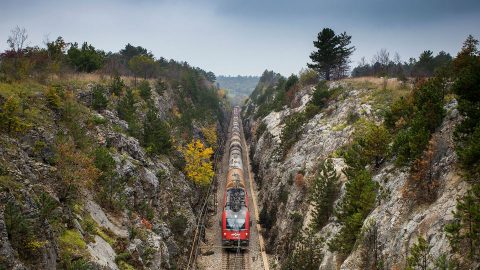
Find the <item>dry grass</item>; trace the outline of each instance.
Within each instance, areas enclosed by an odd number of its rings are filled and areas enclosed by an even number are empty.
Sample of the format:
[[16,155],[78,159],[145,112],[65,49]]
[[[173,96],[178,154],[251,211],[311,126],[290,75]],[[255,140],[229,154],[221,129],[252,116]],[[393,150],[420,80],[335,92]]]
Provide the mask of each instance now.
[[400,81],[396,78],[372,77],[358,77],[356,78],[348,78],[343,80],[349,83],[354,87],[374,89],[385,90],[385,89],[393,91],[403,90],[408,89],[412,89],[412,83],[404,83]]
[[385,110],[390,104],[401,97],[408,95],[413,89],[413,84],[408,82],[404,83],[395,78],[364,77],[360,77],[358,78],[349,78],[344,80],[351,88],[356,89],[365,89],[369,90],[361,97],[364,102],[369,102],[370,100],[375,109]]
[[[85,85],[89,83],[97,83],[108,84],[111,80],[111,76],[109,75],[97,73],[67,73],[69,74],[64,74],[60,76],[54,76],[50,78],[52,83],[66,82],[71,83],[77,85]],[[126,85],[131,86],[135,85],[135,77],[131,76],[121,76],[121,78],[125,83]],[[153,79],[147,79],[152,84],[156,81]],[[137,83],[143,80],[142,78],[137,78]]]

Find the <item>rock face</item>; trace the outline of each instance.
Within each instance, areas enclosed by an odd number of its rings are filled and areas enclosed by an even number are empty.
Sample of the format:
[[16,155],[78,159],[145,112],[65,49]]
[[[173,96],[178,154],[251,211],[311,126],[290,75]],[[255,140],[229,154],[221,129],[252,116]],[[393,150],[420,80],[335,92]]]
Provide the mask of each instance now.
[[[254,170],[259,188],[259,203],[273,219],[272,227],[264,233],[267,238],[267,251],[279,262],[288,255],[288,247],[294,228],[292,214],[299,213],[304,216],[303,227],[307,226],[310,219],[311,208],[307,201],[307,190],[312,177],[316,174],[319,161],[328,158],[336,157],[336,151],[351,141],[355,127],[348,122],[352,113],[377,123],[383,122],[380,105],[374,96],[377,90],[353,86],[346,82],[337,82],[329,86],[330,90],[340,86],[343,90],[324,109],[305,124],[299,140],[295,143],[284,157],[280,153],[280,136],[283,126],[283,119],[294,112],[303,110],[312,93],[312,87],[305,87],[298,92],[296,98],[302,104],[295,109],[285,108],[276,112],[271,112],[262,119],[253,119],[254,112],[258,109],[258,105],[249,100],[244,111],[250,112],[244,118],[245,130],[248,136]],[[442,124],[434,134],[432,139],[436,144],[431,170],[432,175],[437,179],[438,186],[436,200],[431,203],[415,204],[404,197],[405,184],[410,175],[410,169],[398,167],[391,161],[384,162],[373,174],[373,178],[380,186],[376,206],[364,222],[364,228],[374,221],[378,231],[379,257],[386,269],[404,269],[408,250],[417,240],[419,236],[424,237],[431,247],[430,252],[431,257],[437,257],[450,251],[449,243],[444,232],[444,225],[453,219],[452,211],[455,207],[457,198],[462,196],[470,186],[460,177],[456,167],[457,160],[452,139],[455,125],[460,121],[455,99],[445,106],[447,114]],[[324,238],[323,246],[319,247],[323,252],[324,258],[318,269],[365,269],[362,265],[364,250],[368,248],[360,243],[347,258],[341,258],[335,253],[328,251],[327,243],[340,228],[333,216],[329,222],[318,234]],[[340,199],[344,191],[345,177],[340,170],[345,166],[342,158],[333,158],[335,167],[342,183]],[[260,135],[255,132],[260,125],[267,126]]]
[[[87,183],[84,190],[79,190],[80,198],[73,206],[62,200],[58,194],[60,189],[54,152],[57,135],[67,133],[62,127],[55,122],[57,115],[45,108],[45,123],[39,123],[25,134],[14,136],[0,132],[0,269],[59,269],[63,268],[61,255],[68,245],[77,245],[69,248],[73,262],[82,260],[93,269],[157,269],[181,269],[184,265],[191,242],[190,236],[195,228],[197,205],[200,198],[200,190],[191,183],[174,163],[177,158],[174,151],[171,155],[149,155],[136,138],[127,135],[128,124],[119,118],[116,112],[106,110],[95,112],[85,107],[89,116],[93,117],[102,123],[89,128],[86,136],[100,146],[104,146],[110,152],[115,164],[115,185],[122,187],[124,207],[120,210],[112,210],[102,204],[92,187],[93,183]],[[35,241],[29,244],[36,245],[27,252],[35,253],[27,259],[14,245],[15,240],[8,234],[6,223],[12,221],[5,218],[4,211],[12,203],[28,220],[30,225],[40,230]],[[154,105],[159,108],[158,116],[164,120],[170,115],[178,97],[174,96],[172,89],[167,89],[161,97],[152,90],[152,100]],[[61,222],[41,219],[42,203],[39,199],[42,192],[47,194],[55,206],[46,214],[54,214]],[[85,89],[75,90],[79,101],[89,103],[92,84]],[[218,138],[223,136],[223,121],[228,117],[224,115],[222,119],[215,119],[218,129]],[[62,238],[61,231],[72,231],[74,236],[79,235],[79,239]]]

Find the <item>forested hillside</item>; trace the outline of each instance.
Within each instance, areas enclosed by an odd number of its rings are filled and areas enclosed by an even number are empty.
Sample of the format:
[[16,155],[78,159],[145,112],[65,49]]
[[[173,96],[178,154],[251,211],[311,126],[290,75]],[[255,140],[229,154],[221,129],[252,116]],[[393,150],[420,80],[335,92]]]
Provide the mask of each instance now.
[[[227,103],[212,81],[214,74],[181,62],[155,57],[145,48],[128,44],[118,52],[105,52],[86,42],[80,45],[59,38],[47,43],[45,47],[25,46],[28,42],[26,30],[16,27],[7,39],[10,48],[0,54],[0,269],[181,269],[185,266],[192,233],[196,225],[196,213],[203,193],[213,174],[211,157],[218,145],[217,139],[224,135]],[[200,172],[193,164],[205,164]]]
[[480,59],[477,40],[469,36],[454,59],[442,54],[434,58],[427,50],[412,64],[410,73],[394,73],[394,67],[405,69],[407,64],[394,65],[389,60],[354,69],[354,73],[365,77],[323,80],[342,77],[342,62],[327,55],[341,49],[342,42],[338,47],[327,43],[338,41],[332,33],[322,30],[314,46],[319,50],[311,54],[313,70],[306,70],[286,78],[272,71],[264,72],[255,90],[250,96],[243,109],[245,131],[251,144],[250,149],[261,208],[260,221],[271,263],[282,269],[477,269],[480,264],[479,212],[480,198],[478,177],[480,160],[478,144],[480,85]]
[[234,103],[240,104],[243,100],[247,98],[254,89],[259,81],[259,77],[255,76],[243,76],[237,75],[239,76],[217,76],[216,81],[219,87],[227,90]]

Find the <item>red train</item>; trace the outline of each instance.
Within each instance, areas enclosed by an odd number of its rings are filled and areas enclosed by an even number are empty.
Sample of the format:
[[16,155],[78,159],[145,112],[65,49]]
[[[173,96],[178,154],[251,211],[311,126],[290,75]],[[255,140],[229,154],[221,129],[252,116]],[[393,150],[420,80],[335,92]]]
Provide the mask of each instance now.
[[232,120],[232,128],[229,149],[229,163],[224,200],[221,223],[222,233],[222,246],[226,248],[245,247],[249,245],[250,229],[251,224],[248,207],[248,194],[246,190],[242,157],[242,147],[240,131],[240,108],[234,106]]

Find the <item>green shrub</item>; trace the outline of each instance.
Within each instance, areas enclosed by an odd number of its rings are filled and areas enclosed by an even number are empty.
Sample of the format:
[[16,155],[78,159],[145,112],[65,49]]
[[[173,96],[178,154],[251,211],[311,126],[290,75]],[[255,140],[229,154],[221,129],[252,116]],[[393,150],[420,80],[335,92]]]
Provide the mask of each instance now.
[[156,111],[152,108],[150,108],[145,117],[143,127],[144,132],[143,139],[143,144],[146,148],[150,149],[151,153],[158,154],[165,154],[169,152],[172,147],[172,144],[167,124],[158,117]]
[[41,219],[46,221],[51,219],[55,217],[54,214],[54,210],[57,208],[58,204],[56,200],[52,198],[49,194],[45,192],[41,192],[41,193],[35,201],[39,209],[39,215]]
[[315,70],[311,69],[305,69],[301,71],[300,70],[300,75],[299,80],[300,84],[304,86],[308,85],[312,85],[318,83],[319,78],[318,74]]
[[471,135],[460,138],[461,142],[457,143],[457,152],[461,166],[464,170],[468,172],[468,175],[472,178],[476,178],[474,177],[480,176],[480,124],[478,124]]
[[426,147],[430,136],[442,122],[445,114],[443,107],[445,91],[445,81],[441,78],[432,78],[427,81],[422,83],[414,89],[411,95],[404,99],[402,98],[393,103],[390,108],[386,113],[385,123],[388,128],[398,133],[395,136],[392,152],[397,154],[397,165],[405,165],[419,157]]
[[162,79],[159,79],[156,81],[155,88],[156,91],[161,97],[167,88],[167,85]]
[[259,224],[261,224],[263,228],[267,229],[268,230],[276,223],[277,207],[275,206],[273,206],[273,208],[269,210],[268,208],[264,206],[261,211],[259,217]]
[[8,133],[18,132],[22,132],[26,130],[29,126],[21,117],[20,106],[19,107],[20,102],[18,98],[12,95],[4,102],[4,103],[0,111],[0,128]]
[[283,185],[280,188],[278,195],[278,198],[281,203],[286,204],[288,200],[289,193],[288,190],[287,191]]
[[290,148],[297,142],[301,135],[303,130],[303,126],[307,119],[306,120],[305,114],[300,112],[296,112],[289,116],[285,120],[285,125],[282,130],[280,137],[281,141],[281,149],[284,155],[285,155]]
[[34,238],[33,225],[32,223],[23,212],[22,208],[13,201],[8,201],[5,206],[4,215],[5,225],[7,233],[8,238],[13,248],[18,251],[19,255],[24,259],[28,259],[31,254],[32,256],[31,250],[28,245]]
[[56,110],[60,109],[61,105],[61,99],[55,87],[49,87],[46,92],[45,94],[48,106],[52,109]]
[[321,249],[319,248],[324,240],[317,236],[316,236],[314,231],[310,229],[298,232],[296,237],[291,244],[293,250],[289,253],[287,258],[282,266],[282,270],[298,269],[303,270],[317,270],[323,258],[323,254]]
[[[86,256],[86,249],[87,245],[82,236],[78,231],[72,230],[65,230],[59,238],[59,246],[61,255],[62,263],[64,266],[64,268],[70,269],[74,269],[78,266],[75,258]],[[81,266],[83,267],[84,265],[82,262]]]
[[312,95],[312,100],[311,98],[310,103],[320,108],[323,108],[326,104],[330,95],[330,91],[329,93],[328,87],[325,81],[321,81],[315,88],[315,90]]
[[388,155],[389,150],[388,146],[390,142],[390,135],[388,131],[384,125],[376,125],[375,123],[366,121],[358,121],[355,135],[355,139],[362,148],[362,154],[369,162],[374,164],[377,169],[380,166]]
[[151,96],[151,88],[149,83],[147,80],[143,80],[139,85],[138,87],[140,94],[140,95],[145,101],[150,100]]
[[411,126],[408,127],[399,131],[395,137],[392,148],[392,153],[396,153],[397,157],[396,163],[401,166],[408,164],[412,161],[420,156],[427,145],[429,140],[430,134],[424,123],[425,120],[423,119],[422,115],[417,115],[412,121]]
[[431,259],[429,255],[429,251],[431,247],[430,247],[428,243],[423,237],[419,237],[416,243],[411,247],[409,252],[410,254],[407,259],[407,265],[406,270],[426,270],[429,268],[427,268]]
[[101,85],[96,85],[93,87],[92,94],[92,107],[96,110],[103,110],[107,107],[108,103],[108,100],[106,96],[106,89]]
[[97,186],[97,194],[102,205],[107,208],[113,210],[120,210],[124,208],[125,198],[125,186],[126,182],[124,178],[119,178],[116,169],[116,164],[108,149],[103,147],[95,149],[95,159],[94,161],[95,167],[101,171],[101,175],[98,179]]
[[176,235],[179,236],[183,236],[184,233],[187,228],[187,218],[181,214],[176,214],[171,220],[170,224],[170,228],[172,228],[172,232]]
[[136,117],[135,98],[133,93],[131,89],[127,89],[125,96],[118,102],[117,111],[120,119],[125,120],[128,124],[128,131],[130,135],[140,139],[141,135],[141,131],[139,122]]
[[118,73],[115,73],[115,74],[112,79],[110,86],[110,91],[116,95],[116,96],[120,96],[122,95],[125,84]]

